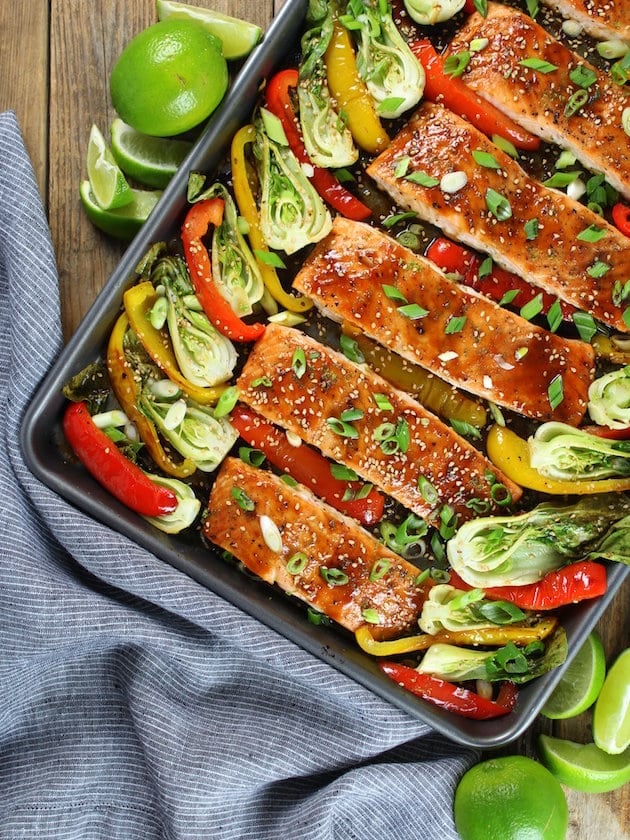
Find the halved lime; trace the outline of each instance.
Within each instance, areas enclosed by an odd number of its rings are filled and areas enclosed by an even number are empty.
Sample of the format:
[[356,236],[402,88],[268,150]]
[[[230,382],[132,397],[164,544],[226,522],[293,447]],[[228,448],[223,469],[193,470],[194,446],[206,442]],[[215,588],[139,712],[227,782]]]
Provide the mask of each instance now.
[[611,755],[598,748],[595,743],[581,744],[570,741],[540,734],[538,742],[542,761],[561,783],[573,789],[593,793],[603,793],[620,787],[630,780],[630,749],[617,755]]
[[593,719],[593,734],[594,740],[598,747],[608,753],[615,755],[624,753],[630,746],[630,648],[626,648],[618,657],[609,670],[602,689],[596,702]]
[[223,45],[223,54],[226,59],[231,60],[242,58],[249,54],[253,48],[261,40],[263,32],[261,27],[248,21],[225,15],[213,10],[190,5],[169,0],[156,0],[157,14],[159,20],[174,18],[194,20],[200,23],[221,40]]
[[80,197],[86,213],[94,225],[106,233],[119,239],[126,240],[131,240],[145,221],[155,206],[162,193],[158,191],[131,190],[133,200],[128,204],[120,208],[105,210],[99,206],[91,189],[90,182],[86,179],[80,184]]
[[604,682],[606,671],[606,664],[604,648],[597,633],[592,633],[587,639],[566,669],[562,678],[541,711],[544,716],[550,719],[564,719],[576,716],[590,707],[598,697]]
[[183,140],[148,136],[137,131],[118,117],[113,122],[110,129],[112,151],[116,161],[126,175],[146,186],[164,189],[192,147],[193,143]]
[[133,195],[124,175],[114,158],[102,134],[96,125],[92,125],[89,138],[86,163],[88,177],[95,200],[99,207],[106,210],[118,208],[129,204],[133,199]]

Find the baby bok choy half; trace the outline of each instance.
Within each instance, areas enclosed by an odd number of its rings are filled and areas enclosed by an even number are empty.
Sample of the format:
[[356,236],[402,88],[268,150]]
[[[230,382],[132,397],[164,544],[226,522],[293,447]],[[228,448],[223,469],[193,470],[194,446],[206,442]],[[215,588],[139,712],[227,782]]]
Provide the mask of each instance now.
[[424,69],[409,47],[394,23],[391,5],[385,0],[350,0],[346,14],[339,18],[346,28],[356,34],[358,41],[357,68],[370,93],[376,102],[379,115],[385,118],[397,118],[420,101],[424,91],[425,77]]
[[322,2],[318,0],[310,0],[307,20],[311,25],[302,38],[302,59],[300,64],[297,90],[299,107],[299,117],[304,143],[310,159],[314,165],[326,168],[340,168],[350,166],[358,159],[358,151],[345,121],[336,110],[328,87],[325,54],[331,39],[334,25],[333,10],[334,2]]
[[160,256],[153,265],[151,272],[151,282],[161,294],[151,312],[152,325],[159,330],[166,322],[177,362],[183,375],[193,384],[206,387],[227,381],[231,376],[237,361],[237,354],[232,342],[215,328],[204,313],[195,294],[185,261],[178,256]]
[[613,560],[626,563],[630,562],[630,500],[625,494],[613,494],[587,495],[574,504],[562,505],[544,502],[525,514],[513,516],[492,516],[470,520],[462,525],[447,545],[447,557],[454,571],[470,586],[485,588],[530,584],[539,581],[549,572],[574,561],[588,557]]
[[260,188],[259,214],[261,231],[266,242],[270,248],[291,254],[322,239],[332,228],[332,219],[330,213],[289,146],[280,121],[266,109],[261,108],[255,119],[256,140],[253,147]]
[[543,475],[553,479],[572,480],[604,479],[630,476],[630,440],[607,439],[559,422],[548,422],[540,426],[528,441],[530,465]]

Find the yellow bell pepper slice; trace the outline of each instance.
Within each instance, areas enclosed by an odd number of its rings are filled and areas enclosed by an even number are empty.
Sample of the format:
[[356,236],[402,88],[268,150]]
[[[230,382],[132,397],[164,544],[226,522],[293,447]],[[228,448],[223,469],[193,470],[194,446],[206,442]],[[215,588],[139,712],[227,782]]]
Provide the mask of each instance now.
[[528,442],[506,427],[495,424],[490,430],[487,440],[487,452],[490,459],[497,468],[513,481],[523,487],[552,495],[586,495],[611,492],[624,492],[630,490],[630,478],[610,479],[561,480],[546,477],[530,465]]
[[380,120],[372,97],[357,70],[355,53],[349,33],[339,21],[335,20],[332,35],[325,56],[328,86],[339,110],[346,117],[348,127],[357,145],[369,154],[377,154],[383,151],[389,143],[389,137]]
[[546,638],[554,631],[558,623],[556,618],[544,618],[532,624],[516,624],[460,631],[445,631],[435,635],[421,634],[388,641],[379,641],[374,638],[368,626],[364,625],[355,631],[355,638],[360,648],[365,652],[374,656],[391,656],[425,650],[435,643],[443,643],[464,646],[476,646],[480,645],[500,647],[510,642],[526,644]]
[[156,465],[164,472],[176,478],[184,478],[194,473],[196,469],[195,463],[187,458],[177,464],[163,448],[155,425],[138,409],[138,388],[134,373],[125,355],[123,342],[129,327],[129,321],[126,314],[122,313],[117,320],[110,335],[107,350],[107,368],[113,391],[127,417],[135,426],[141,439]]
[[[254,142],[256,134],[253,125],[247,125],[238,130],[233,138],[231,146],[231,166],[234,195],[240,214],[246,221],[249,227],[248,236],[253,251],[269,252],[260,227],[258,211],[249,180],[246,153],[246,146]],[[254,254],[263,278],[265,287],[273,299],[290,312],[305,312],[313,306],[312,301],[304,296],[291,294],[285,291],[274,267],[268,263],[260,259]]]
[[345,322],[342,326],[343,333],[355,340],[366,361],[372,369],[396,387],[413,395],[426,407],[440,416],[465,422],[477,428],[483,428],[487,421],[487,413],[484,407],[455,389],[450,385],[422,368],[404,359],[363,334],[360,330]]
[[164,331],[155,329],[150,322],[150,311],[159,297],[150,281],[143,281],[127,290],[123,297],[124,306],[130,325],[148,354],[157,366],[191,398],[202,405],[214,404],[227,387],[225,384],[209,387],[198,386],[186,379],[180,371],[170,340]]

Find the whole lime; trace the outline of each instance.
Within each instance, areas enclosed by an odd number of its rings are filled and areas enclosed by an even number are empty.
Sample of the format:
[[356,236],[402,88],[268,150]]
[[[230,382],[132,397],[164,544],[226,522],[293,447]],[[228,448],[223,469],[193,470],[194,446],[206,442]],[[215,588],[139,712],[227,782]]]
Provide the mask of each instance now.
[[456,790],[454,804],[455,823],[462,840],[564,840],[568,826],[568,809],[565,795],[557,779],[542,765],[524,756],[507,756],[486,760],[472,767],[461,779]]
[[129,42],[117,60],[110,77],[110,92],[113,105],[120,117],[139,132],[150,135],[163,137],[176,135],[196,127],[210,115],[222,100],[228,85],[227,63],[222,52],[221,41],[196,22],[185,20],[165,20],[154,24],[141,32]]

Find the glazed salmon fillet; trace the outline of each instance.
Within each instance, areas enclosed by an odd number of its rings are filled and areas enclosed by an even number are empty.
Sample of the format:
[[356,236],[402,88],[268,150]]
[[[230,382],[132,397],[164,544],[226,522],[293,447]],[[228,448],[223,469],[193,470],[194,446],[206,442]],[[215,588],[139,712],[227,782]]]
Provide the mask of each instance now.
[[[228,458],[224,462],[213,485],[203,526],[203,534],[211,542],[232,554],[257,576],[307,603],[352,632],[367,622],[365,616],[371,617],[370,628],[376,638],[391,638],[415,629],[426,595],[426,585],[415,583],[420,570],[390,550],[352,520],[318,499],[302,485],[291,486],[269,471],[250,466],[235,458]],[[281,543],[277,546],[266,535],[270,520],[277,527]]]
[[[489,39],[483,50],[473,53],[461,80],[529,131],[572,152],[589,170],[604,174],[611,186],[630,199],[630,142],[622,124],[622,113],[630,104],[630,98],[623,87],[614,83],[609,74],[599,70],[555,39],[527,15],[504,5],[489,2],[487,18],[476,13],[470,16],[451,42],[448,53],[458,53],[468,49],[470,42],[477,38]],[[566,116],[565,109],[570,98],[582,89],[569,76],[579,65],[594,74],[595,81],[587,88],[588,100],[577,112]],[[554,68],[548,72],[521,65],[533,59],[547,62]]]
[[[558,190],[546,187],[528,176],[519,165],[470,124],[439,104],[424,103],[386,149],[366,170],[380,188],[389,194],[400,207],[413,211],[421,218],[439,227],[449,236],[490,255],[496,263],[592,315],[596,319],[622,332],[628,332],[630,324],[626,310],[628,303],[621,292],[630,276],[630,250],[628,238],[598,215]],[[453,193],[440,188],[441,178],[454,172],[462,173],[463,186]],[[480,155],[491,155],[493,167],[477,162]],[[529,227],[535,219],[537,229],[532,237]]]
[[481,452],[406,394],[396,389],[366,366],[357,365],[338,352],[293,329],[270,324],[255,345],[237,382],[240,399],[268,419],[317,448],[328,458],[345,465],[411,510],[434,524],[439,522],[444,505],[449,505],[462,521],[475,514],[467,503],[477,499],[497,510],[492,487],[495,482],[502,483],[516,502],[522,490],[499,472]]
[[613,40],[617,39],[630,42],[630,0],[542,0],[546,5],[556,10],[566,19],[577,21],[586,33],[597,39],[604,40]]
[[[306,260],[294,281],[295,288],[312,299],[318,308],[335,321],[348,322],[382,345],[456,386],[531,418],[542,421],[554,419],[576,425],[581,421],[587,407],[588,389],[594,377],[594,354],[590,345],[580,341],[563,339],[488,300],[478,293],[450,280],[428,260],[415,254],[385,234],[365,224],[336,217],[331,233],[320,243]],[[549,386],[555,378],[562,378],[564,399],[554,410],[549,402]],[[416,319],[407,317],[405,305],[419,305],[425,314]]]

